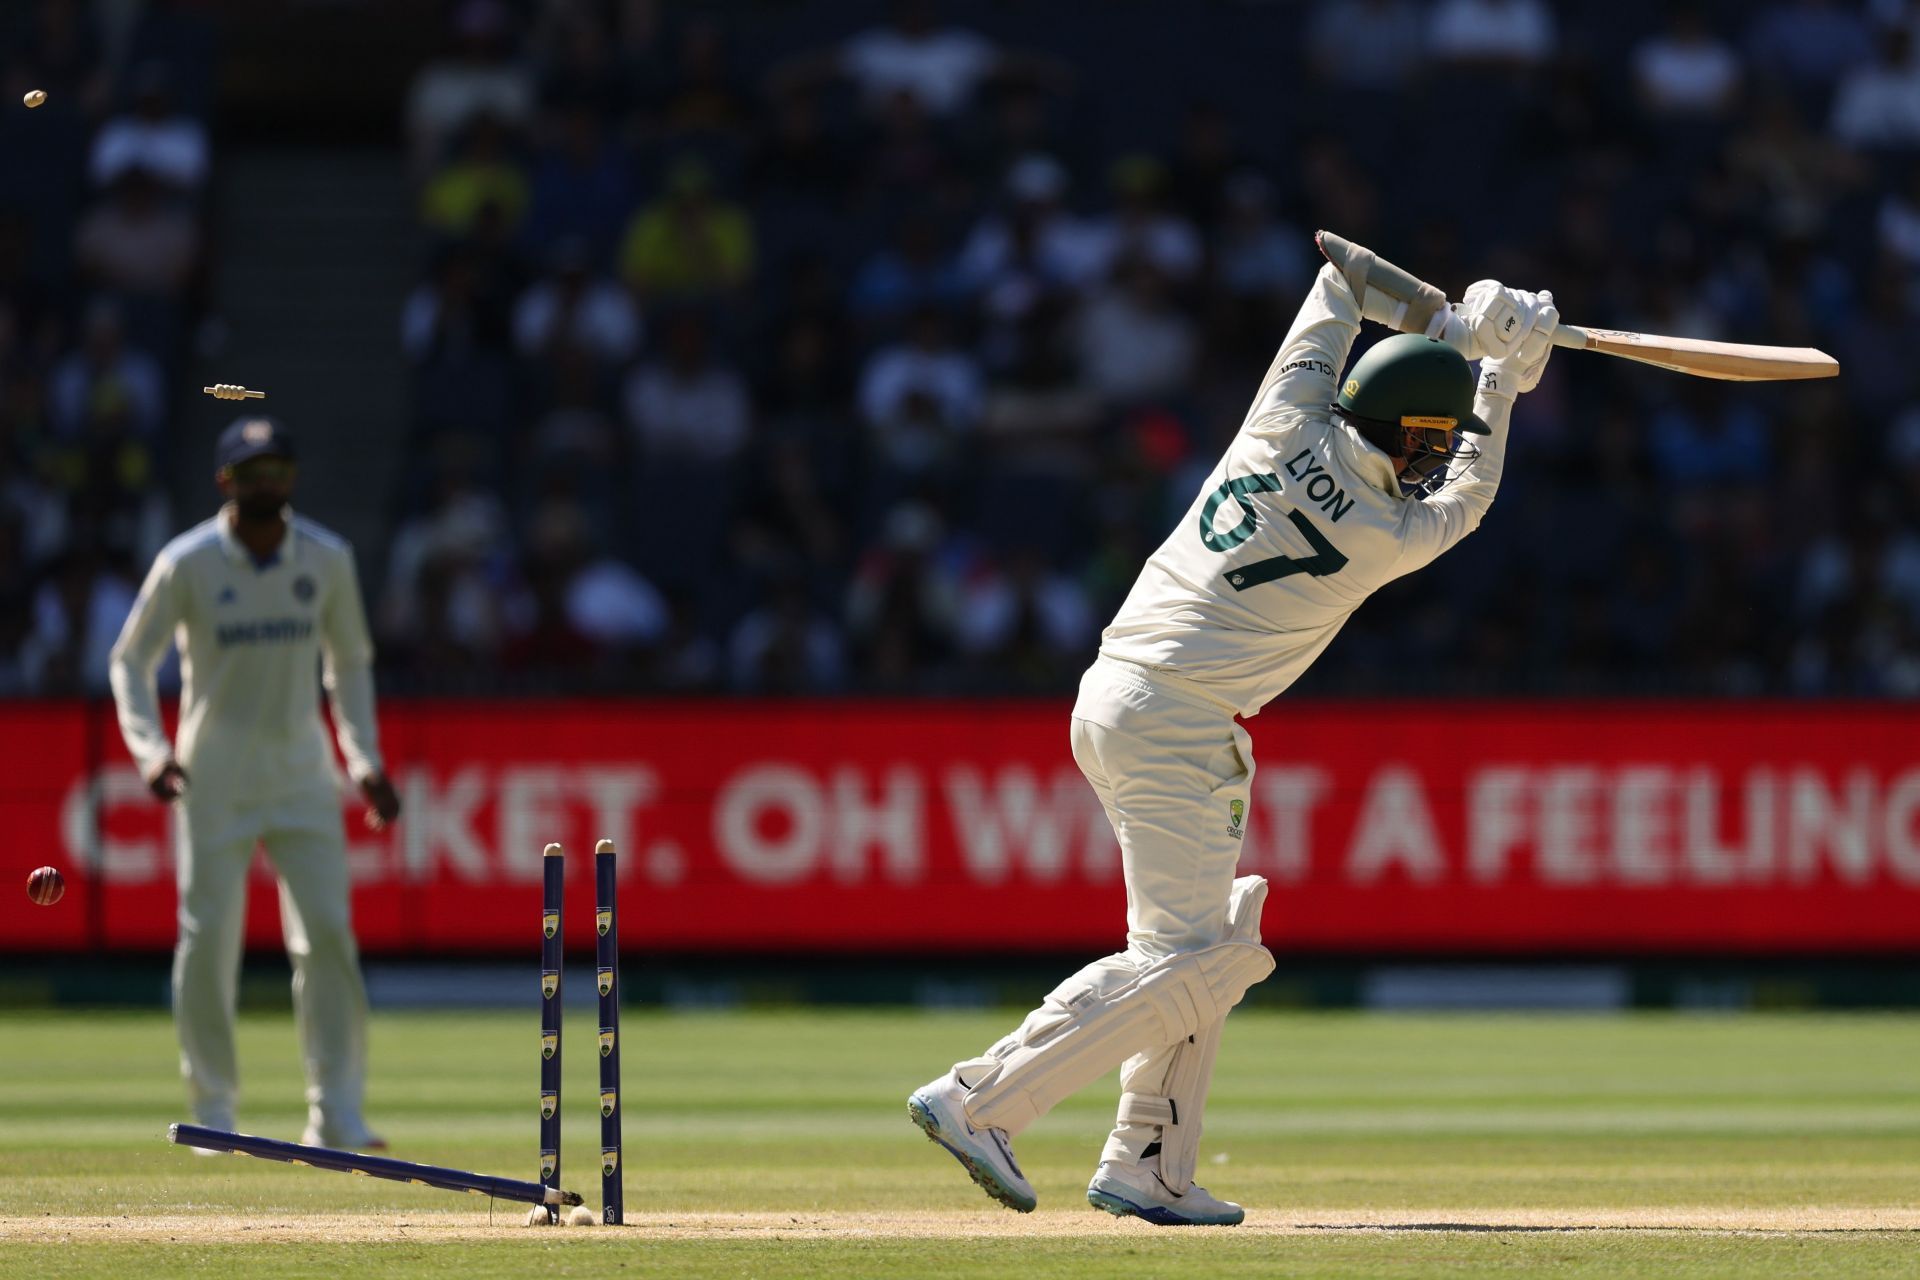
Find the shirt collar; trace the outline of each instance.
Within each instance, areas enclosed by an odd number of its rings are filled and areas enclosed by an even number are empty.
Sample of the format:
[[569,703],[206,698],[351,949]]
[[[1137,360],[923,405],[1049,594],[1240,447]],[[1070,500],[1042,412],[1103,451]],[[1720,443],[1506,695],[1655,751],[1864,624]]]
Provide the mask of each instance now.
[[215,520],[222,551],[232,563],[261,571],[292,560],[297,554],[297,526],[290,507],[287,511],[287,528],[282,540],[271,557],[264,561],[257,561],[247,547],[239,541],[233,529],[231,519],[231,503],[222,508]]
[[1330,447],[1339,452],[1349,468],[1376,488],[1396,498],[1405,499],[1395,463],[1382,451],[1364,439],[1350,423],[1335,415],[1331,419],[1334,430],[1329,433]]

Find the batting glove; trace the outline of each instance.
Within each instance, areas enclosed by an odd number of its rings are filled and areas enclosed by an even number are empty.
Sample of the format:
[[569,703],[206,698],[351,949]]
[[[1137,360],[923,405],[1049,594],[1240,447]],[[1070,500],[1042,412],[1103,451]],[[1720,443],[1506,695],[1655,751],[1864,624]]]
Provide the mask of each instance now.
[[1549,290],[1536,293],[1508,290],[1528,299],[1528,309],[1516,331],[1519,335],[1508,355],[1484,358],[1481,365],[1480,388],[1483,393],[1514,397],[1537,388],[1553,348],[1552,336],[1559,322],[1559,313]]

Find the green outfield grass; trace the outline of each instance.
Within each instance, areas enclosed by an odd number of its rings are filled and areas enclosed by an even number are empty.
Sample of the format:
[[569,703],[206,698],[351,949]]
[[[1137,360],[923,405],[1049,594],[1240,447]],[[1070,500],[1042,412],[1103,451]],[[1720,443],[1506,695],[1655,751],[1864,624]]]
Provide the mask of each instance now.
[[[165,1124],[183,1118],[169,1023],[157,1014],[0,1013],[0,1273],[28,1276],[407,1274],[454,1276],[1137,1276],[1551,1274],[1606,1276],[1920,1275],[1920,1018],[1807,1016],[1433,1017],[1240,1013],[1229,1030],[1213,1097],[1201,1181],[1252,1209],[1247,1228],[1171,1232],[1095,1214],[1081,1198],[1113,1104],[1111,1080],[1067,1103],[1017,1144],[1043,1208],[1028,1218],[995,1209],[903,1117],[907,1091],[1003,1032],[1015,1015],[899,1011],[629,1014],[624,1036],[629,1229],[527,1231],[514,1208],[423,1189],[239,1159],[197,1159],[164,1143]],[[535,1177],[538,1019],[531,1006],[523,1015],[390,1013],[375,1019],[370,1116],[400,1156],[527,1178]],[[244,1019],[245,1130],[297,1139],[304,1111],[290,1016]],[[584,1016],[568,1022],[565,1181],[598,1203],[593,1026]]]

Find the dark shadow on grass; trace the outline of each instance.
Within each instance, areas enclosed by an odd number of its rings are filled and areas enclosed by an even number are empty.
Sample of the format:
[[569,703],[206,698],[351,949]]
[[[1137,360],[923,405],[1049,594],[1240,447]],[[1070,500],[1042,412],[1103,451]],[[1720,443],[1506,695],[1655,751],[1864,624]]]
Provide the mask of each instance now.
[[1920,1228],[1882,1227],[1830,1227],[1822,1228],[1712,1226],[1607,1225],[1591,1224],[1540,1225],[1428,1222],[1343,1224],[1309,1223],[1292,1224],[1299,1230],[1335,1233],[1380,1233],[1391,1232],[1561,1234],[1582,1233],[1662,1233],[1780,1235],[1784,1236],[1881,1234],[1894,1236],[1920,1235]]

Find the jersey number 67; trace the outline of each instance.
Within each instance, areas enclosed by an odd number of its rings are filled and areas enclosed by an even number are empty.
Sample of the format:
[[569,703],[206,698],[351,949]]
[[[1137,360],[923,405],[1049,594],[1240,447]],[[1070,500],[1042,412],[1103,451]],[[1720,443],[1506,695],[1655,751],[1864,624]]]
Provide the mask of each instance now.
[[[1211,550],[1224,553],[1246,542],[1258,528],[1259,518],[1250,498],[1255,492],[1280,492],[1283,486],[1276,473],[1259,473],[1225,480],[1209,498],[1200,515],[1199,529],[1202,542]],[[1348,560],[1301,511],[1290,507],[1285,514],[1316,554],[1307,557],[1278,556],[1245,564],[1222,575],[1229,584],[1238,591],[1301,573],[1316,577],[1334,574],[1346,566]],[[1221,506],[1230,498],[1239,506],[1243,517],[1235,527],[1223,533],[1214,530],[1214,519]]]

